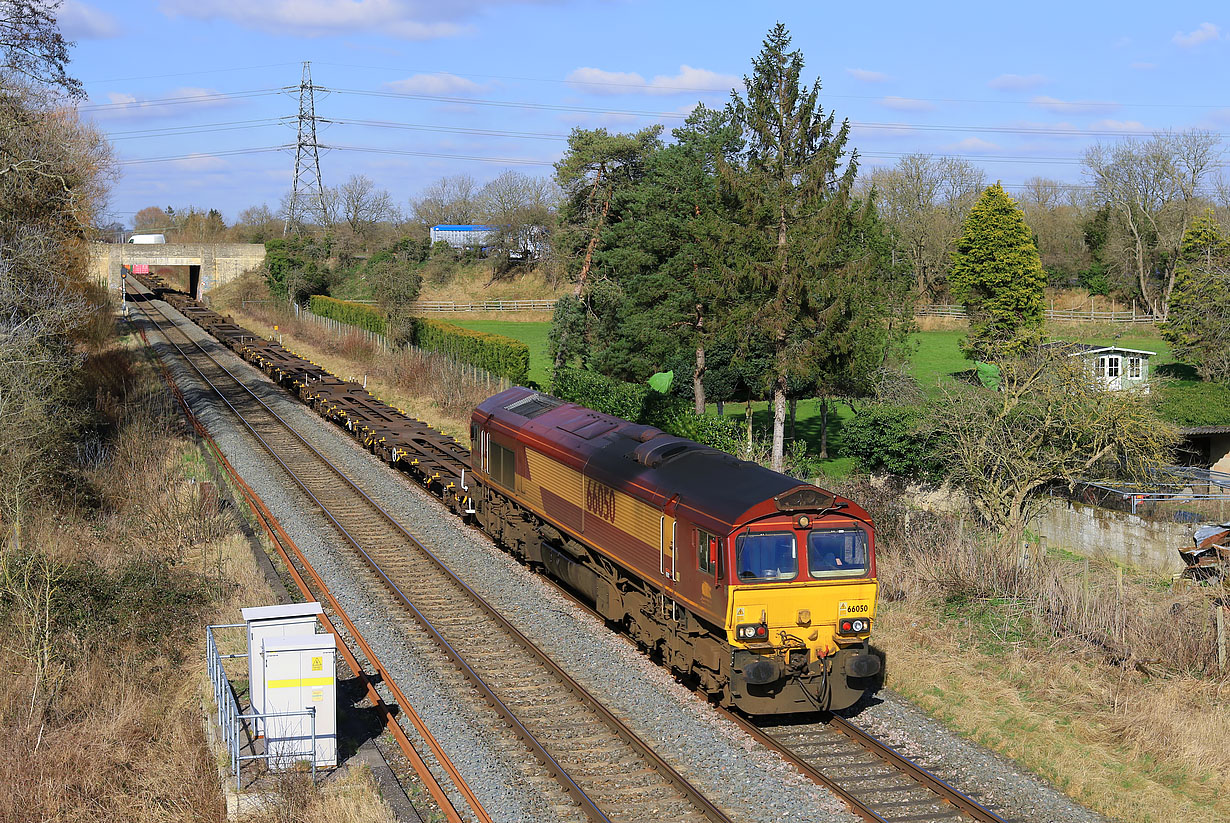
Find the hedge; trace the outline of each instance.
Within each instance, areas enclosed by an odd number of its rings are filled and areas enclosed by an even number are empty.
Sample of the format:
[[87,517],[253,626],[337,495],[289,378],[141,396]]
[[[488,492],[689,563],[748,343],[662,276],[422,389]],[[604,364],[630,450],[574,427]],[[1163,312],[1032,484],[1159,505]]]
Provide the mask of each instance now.
[[[470,330],[437,320],[416,317],[410,342],[421,349],[438,352],[506,378],[515,383],[528,383],[529,361],[529,349],[526,343],[505,336]],[[387,333],[385,319],[379,308],[372,305],[344,301],[321,295],[315,295],[310,298],[309,308],[314,314],[381,334]]]
[[520,384],[528,383],[529,361],[529,349],[526,343],[501,335],[471,330],[437,320],[418,318],[415,324],[413,344],[423,349],[443,353]]
[[1181,380],[1160,381],[1152,387],[1157,396],[1157,409],[1162,418],[1181,427],[1218,426],[1230,425],[1230,384]]
[[657,392],[647,385],[626,383],[584,369],[560,368],[553,373],[551,393],[562,399],[631,421],[660,428],[665,432],[729,452],[736,452],[740,443],[737,422],[711,414],[695,415],[690,400]]
[[309,301],[309,307],[313,314],[380,334],[384,334],[386,329],[384,317],[376,306],[340,300],[322,295],[312,295]]

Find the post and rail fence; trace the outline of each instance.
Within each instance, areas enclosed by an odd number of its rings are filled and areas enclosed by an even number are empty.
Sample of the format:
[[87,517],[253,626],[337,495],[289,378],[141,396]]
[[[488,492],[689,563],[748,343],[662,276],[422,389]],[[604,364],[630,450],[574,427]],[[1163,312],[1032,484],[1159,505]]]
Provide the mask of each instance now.
[[[1134,301],[1130,309],[1115,309],[1113,302],[1111,310],[1096,310],[1091,304],[1090,308],[1058,309],[1052,307],[1045,310],[1045,320],[1059,322],[1145,323],[1150,324],[1159,322],[1161,318],[1139,311]],[[929,304],[916,307],[915,317],[943,317],[961,319],[967,319],[967,313],[963,305],[957,304]]]

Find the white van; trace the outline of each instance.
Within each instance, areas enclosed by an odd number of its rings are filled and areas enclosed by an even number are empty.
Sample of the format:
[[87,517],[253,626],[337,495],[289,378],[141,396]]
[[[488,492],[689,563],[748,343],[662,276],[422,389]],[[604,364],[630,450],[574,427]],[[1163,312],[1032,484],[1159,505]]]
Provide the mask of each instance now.
[[165,244],[166,240],[164,234],[132,234],[126,242],[132,244]]

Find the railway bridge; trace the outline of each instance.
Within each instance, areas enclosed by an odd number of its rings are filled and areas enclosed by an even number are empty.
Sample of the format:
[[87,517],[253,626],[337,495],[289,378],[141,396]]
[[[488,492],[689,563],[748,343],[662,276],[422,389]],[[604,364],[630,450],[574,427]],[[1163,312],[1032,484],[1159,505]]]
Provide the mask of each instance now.
[[90,256],[90,269],[93,280],[119,290],[121,267],[135,265],[164,266],[183,266],[188,268],[188,285],[193,296],[199,298],[213,288],[223,284],[260,265],[265,259],[265,248],[262,244],[228,243],[120,244],[91,243]]

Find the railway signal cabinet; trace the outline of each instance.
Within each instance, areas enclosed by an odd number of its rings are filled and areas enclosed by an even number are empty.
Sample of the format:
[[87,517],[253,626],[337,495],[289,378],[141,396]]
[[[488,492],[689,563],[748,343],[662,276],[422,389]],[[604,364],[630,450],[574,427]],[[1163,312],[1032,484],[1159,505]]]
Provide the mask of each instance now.
[[[265,741],[271,769],[289,769],[296,763],[314,758],[316,767],[332,767],[337,765],[336,725],[336,639],[332,632],[264,639],[262,650],[266,721]],[[314,716],[292,714],[314,709]]]
[[[244,608],[241,612],[246,625],[250,698],[252,710],[258,713],[265,713],[264,671],[261,656],[263,644],[266,639],[313,634],[316,630],[318,616],[322,614],[320,603],[313,602]],[[257,736],[264,734],[263,724],[257,721],[254,725]]]

